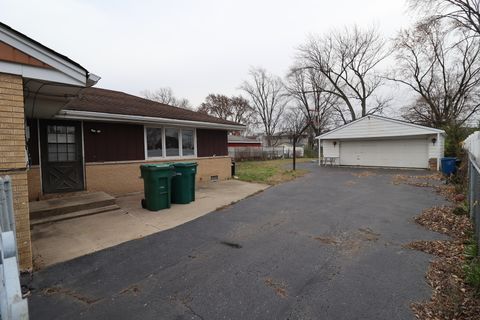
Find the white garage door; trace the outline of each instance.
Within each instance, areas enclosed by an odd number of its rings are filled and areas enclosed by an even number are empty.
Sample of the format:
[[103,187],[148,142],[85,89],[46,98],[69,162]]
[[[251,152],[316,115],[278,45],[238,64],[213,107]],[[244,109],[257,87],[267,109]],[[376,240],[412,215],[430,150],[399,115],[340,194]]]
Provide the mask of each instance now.
[[428,168],[428,143],[427,139],[408,139],[404,140],[346,141],[340,141],[340,165],[365,166],[401,167],[410,168]]

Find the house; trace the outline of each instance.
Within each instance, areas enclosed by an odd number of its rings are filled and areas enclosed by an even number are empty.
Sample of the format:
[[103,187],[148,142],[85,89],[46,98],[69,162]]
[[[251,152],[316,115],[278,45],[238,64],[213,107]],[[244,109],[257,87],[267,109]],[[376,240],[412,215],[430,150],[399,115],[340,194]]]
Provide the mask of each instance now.
[[[293,144],[292,135],[285,133],[277,133],[271,138],[272,146],[277,146],[284,145],[293,146]],[[305,147],[308,143],[308,133],[303,133],[299,138],[296,145],[300,147]],[[259,140],[260,138],[263,146],[268,146],[268,140],[266,135],[264,134],[263,134],[259,136]]]
[[317,137],[320,146],[319,151],[319,159],[326,159],[337,165],[356,166],[367,166],[413,168],[429,168],[438,170],[444,151],[445,132],[441,130],[374,115],[368,115]]
[[262,147],[262,143],[261,141],[254,138],[247,137],[239,135],[229,135],[228,138],[228,146],[229,148],[248,147],[258,147],[258,148]]
[[143,163],[151,163],[192,160],[198,162],[198,181],[225,179],[230,175],[230,161],[228,157],[227,138],[228,130],[243,130],[244,126],[194,112],[165,105],[116,91],[92,88],[100,78],[72,60],[4,24],[0,24],[0,174],[12,176],[13,181],[14,201],[20,268],[24,270],[32,270],[32,257],[29,214],[29,201],[35,200],[47,194],[82,190],[95,191],[99,190],[114,194],[143,190],[139,167]]
[[117,91],[95,88],[85,88],[61,110],[50,119],[34,118],[27,118],[27,127],[31,133],[27,143],[31,167],[29,174],[29,200],[40,199],[44,193],[70,192],[83,190],[94,191],[102,191],[115,195],[137,192],[143,190],[143,182],[139,177],[139,166],[143,163],[151,163],[185,161],[194,161],[198,163],[197,182],[229,179],[231,162],[228,156],[227,138],[228,130],[243,130],[244,126],[194,111],[178,108]]

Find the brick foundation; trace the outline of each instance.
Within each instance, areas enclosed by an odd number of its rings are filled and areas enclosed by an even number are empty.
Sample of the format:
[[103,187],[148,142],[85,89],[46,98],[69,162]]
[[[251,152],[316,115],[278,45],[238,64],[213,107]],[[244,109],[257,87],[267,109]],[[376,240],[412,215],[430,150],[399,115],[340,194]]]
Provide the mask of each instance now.
[[429,164],[429,169],[432,171],[437,171],[437,160],[438,162],[437,158],[430,158],[428,162]]
[[[88,163],[86,166],[86,187],[88,191],[104,191],[113,195],[117,195],[141,191],[143,190],[143,181],[140,177],[140,171],[139,166],[144,162],[137,162],[115,163]],[[211,176],[218,176],[218,180],[225,180],[230,178],[231,170],[231,162],[230,157],[212,157],[210,158],[203,158],[184,160],[180,161],[194,161],[198,163],[197,182],[200,183],[210,181]],[[31,168],[28,172],[28,189],[30,201],[35,201],[40,199],[42,194],[41,191],[40,170],[38,166]],[[147,163],[162,163],[160,161]],[[162,161],[165,162],[173,162],[171,161]]]
[[[143,181],[140,177],[140,165],[144,162],[132,162],[128,163],[104,163],[100,164],[92,163],[86,165],[86,187],[88,191],[104,191],[113,195],[123,194],[141,191],[143,190]],[[194,161],[198,163],[197,182],[208,182],[212,176],[218,176],[218,180],[225,180],[230,178],[231,170],[231,161],[230,157],[210,157],[212,158],[184,159],[177,161]],[[157,161],[153,162],[149,161],[145,163],[175,162],[174,161],[166,161]]]
[[0,171],[0,176],[8,175],[12,177],[14,205],[17,233],[17,242],[19,254],[20,270],[27,271],[32,269],[32,256],[29,219],[27,171],[26,167],[25,146],[25,129],[24,124],[25,118],[24,111],[23,82],[22,78],[18,76],[0,73]]

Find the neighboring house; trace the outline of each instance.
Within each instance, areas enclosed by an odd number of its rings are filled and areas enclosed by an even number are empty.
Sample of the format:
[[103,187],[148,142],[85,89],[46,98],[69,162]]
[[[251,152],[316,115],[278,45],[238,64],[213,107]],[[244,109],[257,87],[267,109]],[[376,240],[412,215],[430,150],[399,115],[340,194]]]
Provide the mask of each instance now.
[[361,166],[396,167],[407,168],[424,168],[439,169],[440,161],[444,154],[445,131],[409,123],[393,119],[370,115],[361,118],[317,137],[320,146],[319,151],[320,160],[325,158],[338,165]]
[[228,146],[229,148],[240,147],[262,147],[262,142],[254,138],[252,138],[236,135],[229,135],[228,138]]
[[77,63],[11,28],[0,22],[0,175],[9,175],[13,177],[17,234],[21,270],[32,269],[32,259],[29,214],[29,201],[39,199],[45,194],[83,190],[107,192],[117,194],[144,190],[139,168],[142,163],[152,163],[178,161],[198,161],[198,181],[205,181],[229,178],[231,166],[227,144],[228,130],[244,130],[244,126],[195,112],[162,104],[120,92],[91,87],[100,79]]
[[[276,134],[272,137],[271,142],[272,140],[272,146],[277,147],[275,146],[286,145],[293,146],[292,136],[287,134],[283,134],[279,133],[281,134]],[[297,142],[297,146],[301,146],[303,147],[307,145],[308,143],[308,133],[303,133]],[[263,134],[259,136],[259,138],[262,142],[262,144],[265,148],[268,144],[267,137]]]

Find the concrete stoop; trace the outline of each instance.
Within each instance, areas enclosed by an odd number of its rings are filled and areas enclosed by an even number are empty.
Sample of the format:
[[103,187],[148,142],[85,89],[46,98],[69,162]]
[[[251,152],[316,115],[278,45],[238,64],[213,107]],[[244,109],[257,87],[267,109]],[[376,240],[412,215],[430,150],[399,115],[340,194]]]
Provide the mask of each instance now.
[[121,209],[116,203],[116,198],[104,192],[93,192],[79,195],[65,196],[58,198],[32,202],[29,203],[30,211],[30,227],[46,223],[59,221],[111,211]]

